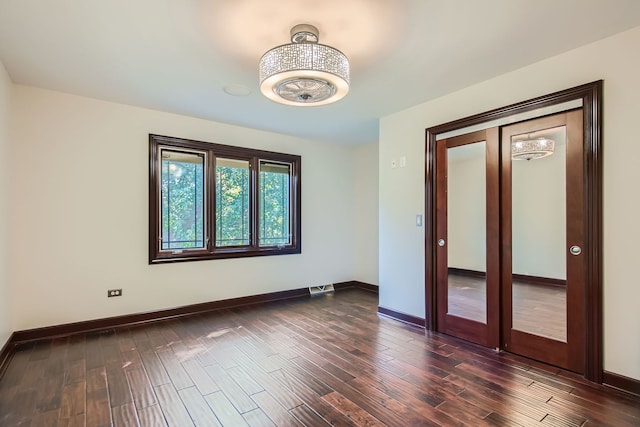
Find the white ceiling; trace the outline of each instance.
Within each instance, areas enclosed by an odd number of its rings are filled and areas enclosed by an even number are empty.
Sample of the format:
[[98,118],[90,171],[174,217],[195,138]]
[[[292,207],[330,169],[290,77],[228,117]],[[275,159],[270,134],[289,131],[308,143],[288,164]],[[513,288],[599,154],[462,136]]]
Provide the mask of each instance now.
[[[14,82],[117,102],[299,136],[305,138],[351,145],[378,141],[378,118],[622,31],[640,25],[640,0],[319,0],[315,2],[291,0],[0,0],[0,59]],[[289,29],[300,22],[315,25],[320,31],[320,42],[342,50],[351,60],[351,89],[346,98],[332,105],[307,108],[288,107],[268,100],[259,93],[256,66],[261,55],[271,47],[289,42]],[[241,84],[252,89],[249,96],[231,96],[224,92],[225,85]]]

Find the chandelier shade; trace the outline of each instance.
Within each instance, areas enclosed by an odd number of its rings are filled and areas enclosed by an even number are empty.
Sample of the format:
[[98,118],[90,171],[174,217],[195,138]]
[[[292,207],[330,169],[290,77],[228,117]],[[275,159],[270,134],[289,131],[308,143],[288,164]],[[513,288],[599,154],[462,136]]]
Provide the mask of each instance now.
[[534,139],[528,139],[511,141],[511,156],[512,160],[530,160],[543,158],[552,155],[555,149],[555,141],[547,138],[538,138]]
[[302,24],[291,28],[291,43],[276,47],[266,52],[259,61],[259,78],[261,92],[268,98],[276,102],[288,105],[301,106],[316,106],[323,105],[337,101],[345,96],[349,90],[350,78],[350,68],[348,58],[341,52],[335,48],[317,43],[318,39],[318,30],[310,25]]

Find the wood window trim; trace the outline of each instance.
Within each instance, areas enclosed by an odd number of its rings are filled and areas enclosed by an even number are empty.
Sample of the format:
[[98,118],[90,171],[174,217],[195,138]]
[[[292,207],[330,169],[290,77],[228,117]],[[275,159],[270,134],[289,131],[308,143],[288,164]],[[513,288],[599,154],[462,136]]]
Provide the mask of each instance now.
[[435,195],[435,151],[437,135],[543,108],[576,100],[582,100],[584,137],[585,185],[585,244],[584,253],[587,258],[587,267],[585,272],[585,297],[586,313],[584,321],[585,329],[585,379],[599,383],[603,383],[603,318],[602,295],[602,128],[602,103],[603,81],[599,80],[594,82],[546,95],[426,129],[425,160],[425,287],[426,330],[435,331],[437,326],[436,310],[437,304],[435,256],[436,232],[434,228],[436,214]]
[[[149,264],[262,256],[294,254],[301,254],[301,156],[262,150],[225,145],[153,134],[149,135]],[[161,193],[159,184],[160,176],[158,157],[161,148],[174,148],[178,150],[203,151],[207,153],[205,177],[214,177],[215,157],[233,158],[249,160],[252,166],[250,184],[251,205],[249,226],[251,230],[250,245],[246,246],[222,247],[215,247],[215,221],[211,212],[215,212],[215,183],[212,178],[206,183],[204,199],[207,205],[205,223],[205,237],[208,241],[204,250],[185,250],[178,254],[161,250],[160,237],[160,203]],[[284,246],[259,246],[258,235],[257,217],[258,213],[257,194],[259,186],[258,179],[258,164],[260,160],[291,163],[290,211],[291,243]]]

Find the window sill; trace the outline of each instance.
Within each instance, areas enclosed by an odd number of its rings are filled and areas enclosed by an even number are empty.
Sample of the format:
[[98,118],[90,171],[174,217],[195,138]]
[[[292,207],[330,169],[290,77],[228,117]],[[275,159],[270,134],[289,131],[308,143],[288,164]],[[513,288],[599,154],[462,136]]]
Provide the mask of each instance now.
[[226,249],[219,249],[215,252],[189,251],[185,251],[181,253],[177,253],[163,252],[159,254],[154,254],[150,256],[149,265],[179,262],[209,260],[221,259],[244,258],[250,257],[265,256],[288,255],[301,253],[301,247],[290,246],[280,249],[271,247],[258,249],[253,248],[240,250],[238,248]]

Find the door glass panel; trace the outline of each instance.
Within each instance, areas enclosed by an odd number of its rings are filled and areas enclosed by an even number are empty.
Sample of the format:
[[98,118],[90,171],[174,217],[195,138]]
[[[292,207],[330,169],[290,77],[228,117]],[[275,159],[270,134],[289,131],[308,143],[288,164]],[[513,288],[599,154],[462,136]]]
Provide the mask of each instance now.
[[511,137],[512,168],[512,328],[521,331],[566,342],[567,333],[566,288],[566,128],[563,126]]
[[448,314],[486,323],[486,148],[486,141],[454,147],[447,149],[447,241],[448,277]]

